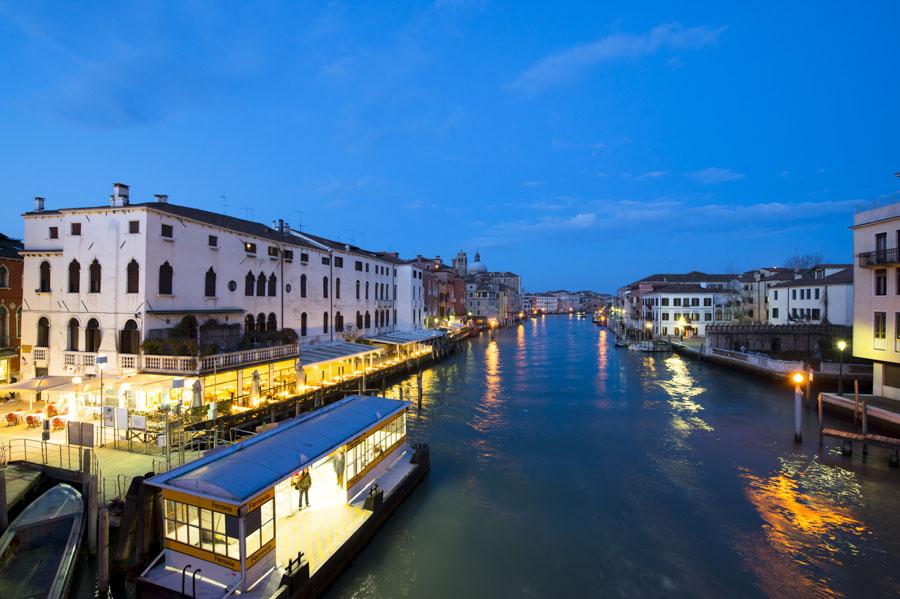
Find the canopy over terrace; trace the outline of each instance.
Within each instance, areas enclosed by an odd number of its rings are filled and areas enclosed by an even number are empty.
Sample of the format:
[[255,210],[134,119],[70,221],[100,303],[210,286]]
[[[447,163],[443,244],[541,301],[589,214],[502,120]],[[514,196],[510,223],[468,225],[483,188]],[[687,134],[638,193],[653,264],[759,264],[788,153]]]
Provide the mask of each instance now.
[[325,342],[302,347],[300,354],[300,362],[303,367],[334,361],[353,358],[371,354],[381,353],[383,349],[374,346],[341,341]]
[[436,341],[446,337],[446,331],[435,329],[422,329],[410,331],[398,331],[379,334],[364,338],[367,342],[377,345],[389,347],[394,360],[398,361],[406,358],[419,356],[429,353]]
[[310,386],[324,385],[336,383],[374,366],[375,357],[383,353],[383,349],[376,346],[353,343],[340,340],[328,342],[311,344],[300,349],[300,366],[303,372],[303,385]]
[[189,464],[147,480],[148,484],[239,506],[305,467],[376,426],[407,409],[408,403],[375,396],[352,396],[304,416],[287,422],[275,428]]

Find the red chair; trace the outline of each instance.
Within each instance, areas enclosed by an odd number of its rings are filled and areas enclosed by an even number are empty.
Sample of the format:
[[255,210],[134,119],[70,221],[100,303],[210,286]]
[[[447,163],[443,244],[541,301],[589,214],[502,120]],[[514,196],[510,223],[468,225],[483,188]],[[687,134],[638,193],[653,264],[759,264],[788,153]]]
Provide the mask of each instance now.
[[35,428],[40,426],[41,421],[39,417],[32,415],[27,415],[26,420],[27,428]]
[[54,417],[52,420],[52,431],[62,431],[65,427],[64,421],[58,417]]
[[48,404],[47,407],[47,416],[49,417],[53,417],[58,415],[58,411],[56,406],[53,404]]
[[7,426],[15,426],[18,422],[16,415],[12,413],[8,413],[6,416]]

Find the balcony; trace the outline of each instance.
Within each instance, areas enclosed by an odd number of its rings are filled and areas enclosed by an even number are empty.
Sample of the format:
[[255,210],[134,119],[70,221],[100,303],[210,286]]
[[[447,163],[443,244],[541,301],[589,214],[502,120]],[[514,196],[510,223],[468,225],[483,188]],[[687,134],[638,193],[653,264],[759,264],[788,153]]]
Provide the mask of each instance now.
[[32,358],[36,366],[45,366],[48,358],[48,354],[49,348],[45,347],[38,347],[36,346],[32,348]]
[[96,366],[96,361],[97,353],[92,352],[66,351],[63,354],[63,362],[65,367],[79,368],[92,367]]
[[859,266],[865,268],[880,268],[889,266],[900,265],[900,249],[896,248],[892,248],[862,253],[858,254]]
[[298,358],[298,344],[287,344],[200,357],[194,356],[144,355],[132,357],[139,358],[141,372],[151,373],[185,375],[192,375],[205,374],[274,361],[282,359]]

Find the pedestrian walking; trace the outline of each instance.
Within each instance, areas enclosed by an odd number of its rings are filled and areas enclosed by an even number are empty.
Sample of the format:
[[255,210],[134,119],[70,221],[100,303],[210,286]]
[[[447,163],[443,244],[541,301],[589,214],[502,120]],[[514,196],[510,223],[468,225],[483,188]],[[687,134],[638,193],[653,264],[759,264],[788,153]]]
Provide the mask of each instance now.
[[312,482],[310,473],[308,468],[304,468],[300,474],[297,481],[297,488],[299,492],[298,505],[298,509],[301,510],[304,508],[304,497],[305,499],[306,507],[310,507],[309,496],[309,492]]
[[339,451],[333,459],[333,465],[337,479],[338,485],[343,488],[344,484],[345,460],[345,455],[343,451]]

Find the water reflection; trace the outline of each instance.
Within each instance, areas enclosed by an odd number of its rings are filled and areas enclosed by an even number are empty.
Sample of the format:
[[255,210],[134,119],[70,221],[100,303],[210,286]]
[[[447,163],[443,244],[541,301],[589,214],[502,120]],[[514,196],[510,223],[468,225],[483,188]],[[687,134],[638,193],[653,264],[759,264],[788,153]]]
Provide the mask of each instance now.
[[781,466],[777,472],[767,477],[758,476],[747,470],[742,470],[741,475],[746,482],[745,494],[764,522],[761,532],[741,542],[739,549],[747,565],[757,576],[764,590],[771,594],[810,593],[827,596],[838,595],[826,573],[830,566],[841,566],[846,557],[858,555],[862,544],[870,533],[854,511],[863,504],[861,490],[854,473],[839,467],[825,465],[796,456],[779,459]]
[[474,441],[478,460],[490,459],[497,456],[497,443],[499,442],[500,432],[506,429],[507,425],[502,409],[500,398],[502,380],[499,344],[495,341],[490,341],[487,345],[484,352],[485,388],[482,400],[475,408],[475,412],[471,427],[480,434]]
[[597,351],[598,361],[597,389],[606,404],[609,401],[605,399],[607,391],[607,382],[609,375],[608,370],[609,354],[608,356],[609,348],[607,330],[604,328],[600,328],[598,336]]
[[677,355],[673,355],[665,360],[664,364],[671,378],[659,382],[660,387],[667,393],[670,398],[668,402],[673,411],[672,416],[672,425],[674,429],[685,432],[696,429],[712,432],[713,428],[697,415],[704,408],[693,399],[706,392],[705,388],[696,383],[684,359]]

